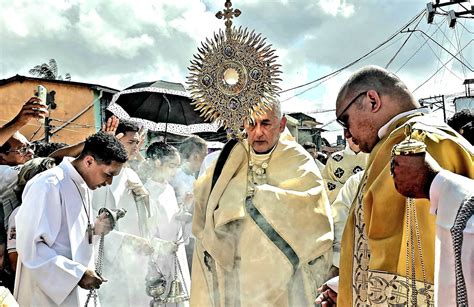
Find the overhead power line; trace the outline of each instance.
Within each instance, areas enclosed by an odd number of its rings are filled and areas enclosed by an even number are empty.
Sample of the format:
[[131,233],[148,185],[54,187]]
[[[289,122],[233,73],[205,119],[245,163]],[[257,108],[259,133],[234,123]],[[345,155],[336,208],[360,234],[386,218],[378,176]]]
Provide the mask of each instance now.
[[[444,67],[455,58],[453,57],[446,62],[436,71],[426,80],[421,84],[415,88],[412,92],[413,93],[415,92],[430,80]],[[461,50],[463,50],[474,41],[474,39],[471,39],[462,49],[458,51],[458,53],[463,51]]]
[[370,55],[383,46],[389,42],[406,28],[412,24],[418,18],[425,13],[424,9],[414,17],[406,24],[394,33],[387,39],[365,54],[357,59],[342,67],[326,75],[316,79],[300,85],[287,89],[283,90],[279,92],[281,94],[293,90],[304,87],[317,82],[321,81],[338,73],[357,63],[363,59]]
[[[385,68],[388,69],[388,68],[400,52],[406,44],[411,37],[413,33],[414,32],[410,33],[406,39],[397,51],[389,61],[386,65]],[[420,23],[422,19],[425,14],[425,12],[418,17],[420,17],[416,25],[415,24],[415,29],[417,28]]]
[[417,29],[411,30],[409,29],[404,32],[419,32],[432,41],[449,54],[455,59],[472,72],[474,72],[474,70],[453,54],[443,46],[424,32],[424,31]]

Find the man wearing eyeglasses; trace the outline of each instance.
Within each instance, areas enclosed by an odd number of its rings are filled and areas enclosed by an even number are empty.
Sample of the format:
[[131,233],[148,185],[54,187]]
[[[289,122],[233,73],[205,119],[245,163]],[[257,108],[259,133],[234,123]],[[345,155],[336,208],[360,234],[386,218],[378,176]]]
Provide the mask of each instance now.
[[[396,76],[382,68],[370,65],[354,73],[342,87],[337,97],[336,106],[337,121],[346,129],[348,134],[363,152],[370,153],[367,170],[362,179],[358,194],[350,210],[342,240],[342,244],[337,302],[338,306],[409,304],[427,305],[426,300],[433,306],[433,297],[435,246],[435,218],[429,214],[430,203],[425,199],[416,199],[415,203],[420,241],[414,244],[417,248],[413,255],[411,249],[407,250],[407,238],[411,237],[406,227],[406,198],[397,192],[390,174],[390,160],[393,146],[405,139],[405,132],[408,125],[413,127],[412,137],[424,142],[428,151],[441,166],[458,174],[474,178],[474,148],[444,123],[423,111],[404,83]],[[416,269],[415,278],[416,282],[412,283],[411,276],[407,276],[407,261],[409,266],[413,257]],[[329,307],[334,300],[333,292],[326,290],[319,301],[327,301]]]
[[32,159],[34,150],[24,136],[17,132],[2,146],[0,146],[0,278],[1,282],[12,290],[13,284],[13,275],[10,270],[8,262],[5,262],[6,230],[8,219],[11,213],[19,204],[18,200],[13,190],[16,184],[19,171],[24,163]]
[[20,132],[16,132],[4,145],[0,147],[0,165],[5,165],[14,166],[23,164],[33,158],[34,152],[34,145],[30,144],[28,140]]

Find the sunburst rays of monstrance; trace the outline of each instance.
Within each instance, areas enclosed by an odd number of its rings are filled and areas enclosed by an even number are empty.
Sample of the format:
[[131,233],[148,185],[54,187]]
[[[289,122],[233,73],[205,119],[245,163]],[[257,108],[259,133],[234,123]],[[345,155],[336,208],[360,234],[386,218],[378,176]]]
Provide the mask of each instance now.
[[194,104],[202,117],[209,121],[216,122],[229,131],[228,136],[240,138],[242,135],[240,130],[244,120],[253,121],[257,116],[262,115],[276,103],[278,103],[278,93],[280,89],[277,84],[282,80],[279,78],[281,65],[276,63],[277,56],[272,46],[265,43],[266,39],[261,35],[242,27],[236,28],[232,26],[232,18],[240,16],[241,10],[233,9],[231,1],[227,0],[223,11],[219,11],[215,16],[220,19],[225,19],[225,31],[219,30],[211,39],[207,38],[202,43],[190,64],[187,84]]

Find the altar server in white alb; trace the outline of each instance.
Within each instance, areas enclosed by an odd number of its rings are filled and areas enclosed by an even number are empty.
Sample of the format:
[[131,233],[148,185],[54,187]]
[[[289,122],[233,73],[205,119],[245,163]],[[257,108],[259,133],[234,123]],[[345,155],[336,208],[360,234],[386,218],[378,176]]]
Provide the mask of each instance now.
[[127,154],[123,146],[115,137],[103,132],[98,132],[87,139],[81,154],[77,159],[65,158],[61,164],[40,174],[28,183],[23,194],[23,203],[16,217],[17,233],[17,248],[19,260],[15,284],[15,296],[20,306],[84,306],[89,290],[99,288],[104,279],[94,272],[94,258],[93,241],[98,239],[98,235],[110,232],[110,223],[104,214],[96,218],[92,214],[91,191],[101,186],[111,184],[112,178],[118,174],[127,158]]

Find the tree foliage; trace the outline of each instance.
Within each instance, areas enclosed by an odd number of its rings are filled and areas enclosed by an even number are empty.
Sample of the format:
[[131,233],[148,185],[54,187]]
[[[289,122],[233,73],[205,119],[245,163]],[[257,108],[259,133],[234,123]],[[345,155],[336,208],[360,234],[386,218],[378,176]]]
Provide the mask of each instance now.
[[[62,76],[58,74],[58,68],[57,63],[55,59],[50,59],[48,63],[44,63],[36,66],[29,70],[29,72],[31,75],[46,79],[53,80],[63,80]],[[65,82],[66,81],[70,81],[72,76],[68,73],[66,73],[64,77]]]

